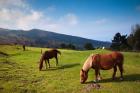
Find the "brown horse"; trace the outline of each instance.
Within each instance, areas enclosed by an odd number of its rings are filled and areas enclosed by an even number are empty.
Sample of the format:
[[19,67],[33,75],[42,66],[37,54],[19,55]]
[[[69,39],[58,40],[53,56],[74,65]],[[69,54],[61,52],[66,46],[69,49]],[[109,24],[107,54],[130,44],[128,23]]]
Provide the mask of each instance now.
[[[46,68],[47,68],[47,62],[48,62],[49,65],[49,68],[50,68],[50,63],[49,63],[49,59],[55,58],[56,59],[56,65],[58,65],[58,58],[57,55],[58,53],[61,54],[61,52],[56,49],[52,49],[53,50],[46,51],[42,55],[40,59],[40,65],[39,65],[39,70],[41,70],[43,66],[43,61],[45,61],[46,64]],[[46,61],[48,61],[46,62]]]
[[84,64],[80,72],[80,82],[83,83],[87,80],[88,76],[88,72],[90,68],[96,69],[95,70],[95,77],[96,75],[95,80],[96,81],[101,79],[100,74],[100,70],[108,70],[112,68],[114,69],[114,72],[112,78],[114,81],[117,69],[117,65],[119,67],[120,73],[121,75],[120,80],[123,80],[123,59],[124,59],[123,55],[119,52],[113,52],[109,54],[94,54],[96,55],[91,54],[87,59]]

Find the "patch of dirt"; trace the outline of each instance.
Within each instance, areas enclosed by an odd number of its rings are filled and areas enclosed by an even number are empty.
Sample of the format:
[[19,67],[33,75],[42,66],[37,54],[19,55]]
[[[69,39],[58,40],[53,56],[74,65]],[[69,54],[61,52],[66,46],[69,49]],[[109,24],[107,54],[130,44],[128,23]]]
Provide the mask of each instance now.
[[100,84],[96,83],[93,83],[89,84],[85,86],[84,87],[82,91],[84,92],[88,92],[94,89],[101,89],[101,88]]

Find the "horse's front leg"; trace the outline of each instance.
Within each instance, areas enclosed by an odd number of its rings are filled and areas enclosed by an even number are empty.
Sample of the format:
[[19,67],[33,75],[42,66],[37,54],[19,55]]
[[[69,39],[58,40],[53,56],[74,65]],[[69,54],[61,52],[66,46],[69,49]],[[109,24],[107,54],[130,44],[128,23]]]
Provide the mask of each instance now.
[[102,80],[101,73],[100,75],[100,71],[99,69],[98,80]]
[[48,60],[49,67],[50,69],[50,63],[48,58],[47,62]]
[[98,80],[99,68],[95,68],[95,82],[99,81]]
[[113,81],[115,78],[116,73],[117,69],[117,66],[116,65],[113,67],[114,71],[112,77]]

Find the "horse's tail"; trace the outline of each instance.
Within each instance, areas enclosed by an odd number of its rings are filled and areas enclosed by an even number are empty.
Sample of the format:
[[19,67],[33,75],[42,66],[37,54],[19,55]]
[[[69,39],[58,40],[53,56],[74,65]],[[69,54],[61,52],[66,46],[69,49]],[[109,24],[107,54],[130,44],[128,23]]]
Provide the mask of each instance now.
[[45,53],[43,53],[40,59],[40,60],[39,68],[40,72],[43,66],[44,57]]
[[57,53],[61,55],[61,52],[58,50],[56,50]]
[[124,60],[124,55],[122,53],[118,52],[119,65],[121,66],[122,72],[124,72],[124,66],[123,68]]
[[112,55],[113,60],[117,62],[118,67],[120,67],[122,72],[124,71],[123,65],[124,63],[124,57],[122,53],[118,52],[114,52],[110,55]]
[[121,58],[122,66],[122,70],[124,73],[124,67],[123,66],[124,62],[124,58],[123,54],[121,54]]

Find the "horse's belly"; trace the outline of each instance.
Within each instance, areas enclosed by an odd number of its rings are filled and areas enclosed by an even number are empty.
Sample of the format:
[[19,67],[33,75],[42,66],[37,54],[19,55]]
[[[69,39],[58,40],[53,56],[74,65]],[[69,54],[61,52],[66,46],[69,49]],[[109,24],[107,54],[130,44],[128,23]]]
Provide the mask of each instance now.
[[100,66],[102,70],[108,70],[113,68],[114,64],[114,62],[110,61],[106,62],[100,62]]

